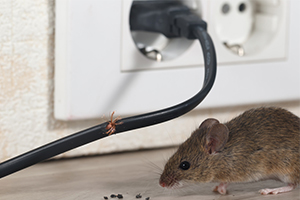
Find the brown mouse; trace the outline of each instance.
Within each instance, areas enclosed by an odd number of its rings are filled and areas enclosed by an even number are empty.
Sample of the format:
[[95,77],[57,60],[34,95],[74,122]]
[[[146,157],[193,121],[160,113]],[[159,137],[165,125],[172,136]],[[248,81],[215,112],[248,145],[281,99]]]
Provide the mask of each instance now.
[[285,109],[272,107],[264,107],[262,108],[250,109],[239,116],[224,124],[213,118],[206,119],[178,149],[176,153],[169,159],[165,166],[159,182],[162,187],[171,188],[176,188],[181,186],[185,182],[221,182],[213,191],[217,191],[221,194],[226,194],[226,189],[229,183],[247,182],[251,182],[268,179],[273,179],[281,181],[288,184],[287,186],[273,189],[263,189],[259,191],[262,194],[274,194],[291,191],[299,185],[300,181],[300,118]]

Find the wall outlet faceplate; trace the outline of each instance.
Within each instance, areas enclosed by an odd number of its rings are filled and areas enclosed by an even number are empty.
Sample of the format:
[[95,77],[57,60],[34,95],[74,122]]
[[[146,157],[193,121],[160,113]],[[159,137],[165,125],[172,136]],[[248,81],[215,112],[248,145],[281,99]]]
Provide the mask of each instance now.
[[[121,71],[125,72],[129,71],[161,69],[176,68],[181,67],[198,66],[203,65],[204,62],[201,54],[201,50],[198,41],[190,40],[183,38],[168,39],[161,34],[145,32],[131,32],[129,24],[129,18],[132,2],[132,0],[122,0],[122,15],[121,54]],[[163,62],[156,62],[148,58],[144,55],[138,51],[137,42],[139,41],[144,42],[144,45],[149,46],[155,49],[159,49],[162,54],[163,58]],[[203,15],[201,7],[202,7],[200,0],[182,0],[182,2],[188,4],[186,5],[199,15]],[[153,2],[162,0],[150,0]]]
[[[129,27],[129,19],[131,0],[61,0],[56,2],[55,87],[55,118],[62,120],[75,120],[97,118],[115,111],[119,115],[130,115],[152,111],[171,106],[179,103],[189,98],[199,91],[202,86],[204,73],[202,51],[198,41],[188,41],[183,39],[169,40],[158,35],[130,32]],[[298,9],[300,4],[299,0],[233,0],[229,1],[217,0],[181,0],[208,22],[208,31],[214,41],[218,62],[218,72],[215,84],[211,92],[199,107],[203,108],[291,100],[300,99],[300,81],[299,40],[300,30],[298,24],[299,14]],[[140,40],[147,45],[158,45],[166,59],[158,62],[145,57],[137,47]]]

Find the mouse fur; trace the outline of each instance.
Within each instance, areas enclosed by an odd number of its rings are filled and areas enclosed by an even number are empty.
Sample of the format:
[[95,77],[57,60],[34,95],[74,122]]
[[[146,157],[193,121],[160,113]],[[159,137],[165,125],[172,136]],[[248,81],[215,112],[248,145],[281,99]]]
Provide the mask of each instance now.
[[[268,179],[273,179],[278,180],[296,187],[300,182],[300,152],[299,148],[300,138],[300,118],[285,109],[273,107],[263,107],[248,110],[237,117],[223,124],[219,123],[219,121],[211,118],[204,121],[191,135],[185,142],[180,145],[177,151],[167,162],[160,178],[160,185],[169,188],[175,188],[180,186],[184,181],[189,182],[200,182],[204,183],[211,182],[231,183],[246,182],[251,182]],[[184,170],[180,168],[183,162],[189,162],[189,168]],[[225,134],[219,134],[220,131]]]

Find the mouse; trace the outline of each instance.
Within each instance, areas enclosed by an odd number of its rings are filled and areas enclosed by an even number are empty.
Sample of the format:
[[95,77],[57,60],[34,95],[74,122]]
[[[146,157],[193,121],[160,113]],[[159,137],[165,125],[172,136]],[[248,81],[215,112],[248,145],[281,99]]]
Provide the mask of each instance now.
[[191,136],[179,146],[177,150],[169,159],[166,163],[159,179],[160,186],[167,188],[178,188],[182,186],[187,182],[196,183],[205,183],[216,182],[220,184],[215,187],[214,191],[224,195],[228,193],[227,188],[230,183],[237,183],[254,182],[268,179],[279,180],[287,185],[277,188],[267,188],[259,190],[262,195],[273,194],[277,194],[290,191],[294,189],[299,185],[300,181],[300,120],[298,116],[285,109],[277,107],[261,107],[250,109],[229,121],[225,123],[220,123],[217,119],[211,118],[204,120],[196,130],[192,132]]

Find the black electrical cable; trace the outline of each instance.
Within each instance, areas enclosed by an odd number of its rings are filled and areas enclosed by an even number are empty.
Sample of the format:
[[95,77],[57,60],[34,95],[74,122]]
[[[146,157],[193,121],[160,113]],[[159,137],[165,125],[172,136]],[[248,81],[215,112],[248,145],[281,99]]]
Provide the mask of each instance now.
[[[216,56],[214,46],[212,41],[206,30],[206,26],[198,26],[191,24],[192,25],[187,27],[193,32],[188,34],[192,35],[199,40],[202,48],[204,58],[205,72],[204,82],[201,90],[196,95],[184,102],[174,106],[154,112],[131,117],[118,120],[112,132],[114,134],[145,127],[164,122],[180,116],[190,111],[198,105],[204,99],[211,89],[214,83],[216,75]],[[6,161],[0,164],[0,178],[1,178],[18,171],[42,161],[57,155],[94,141],[108,136],[108,132],[107,128],[112,125],[109,121],[104,123],[73,134],[40,147]]]

